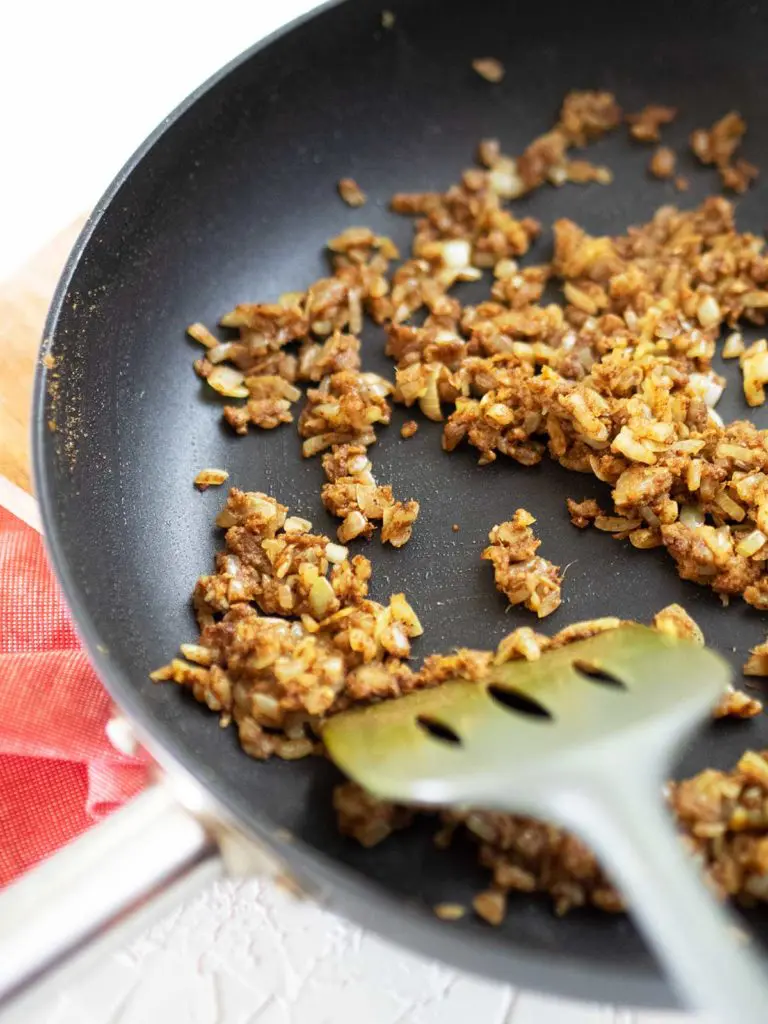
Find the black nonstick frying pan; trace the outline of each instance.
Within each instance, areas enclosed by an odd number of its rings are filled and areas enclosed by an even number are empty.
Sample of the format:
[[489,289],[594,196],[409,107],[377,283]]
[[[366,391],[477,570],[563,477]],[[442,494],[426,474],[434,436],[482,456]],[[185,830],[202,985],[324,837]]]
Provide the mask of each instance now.
[[[681,115],[665,134],[692,186],[684,196],[644,173],[650,152],[619,131],[592,147],[589,157],[614,169],[612,186],[544,188],[515,207],[548,225],[566,215],[595,232],[619,233],[669,201],[691,206],[719,188],[715,173],[695,166],[686,146],[688,132],[738,108],[750,126],[744,155],[768,172],[768,6],[735,2],[519,3],[512,0],[388,0],[395,26],[382,28],[382,0],[350,0],[324,9],[235,61],[172,114],[124,169],[93,215],[67,266],[50,313],[46,335],[58,377],[41,367],[34,404],[37,485],[53,559],[91,656],[107,687],[166,762],[180,765],[244,828],[270,842],[301,880],[335,909],[431,956],[514,983],[578,997],[643,1005],[669,1004],[673,998],[627,918],[578,912],[558,921],[545,901],[519,896],[498,932],[471,918],[447,926],[430,909],[438,901],[467,901],[485,882],[469,847],[435,852],[428,821],[368,852],[337,834],[329,798],[336,771],[321,761],[255,763],[240,752],[235,735],[173,686],[152,685],[146,675],[196,634],[188,600],[196,575],[208,569],[219,539],[212,525],[223,491],[195,492],[191,480],[203,466],[224,466],[238,487],[269,492],[327,533],[336,526],[320,505],[320,461],[302,460],[296,430],[290,426],[237,439],[220,424],[220,407],[190,369],[200,351],[183,334],[193,319],[211,323],[239,301],[270,301],[323,275],[325,240],[350,224],[368,224],[407,248],[412,225],[387,210],[392,192],[448,187],[470,163],[478,139],[497,135],[505,152],[516,153],[553,123],[563,95],[571,88],[608,88],[629,111],[651,102],[677,105]],[[565,497],[600,496],[602,484],[547,463],[530,470],[506,461],[478,469],[473,451],[441,452],[439,425],[424,422],[414,440],[400,439],[401,409],[372,452],[377,476],[423,509],[411,543],[399,552],[371,543],[376,597],[404,589],[426,626],[418,655],[459,645],[491,646],[531,613],[507,610],[478,554],[489,528],[522,504],[536,516],[547,556],[568,569],[562,606],[545,627],[607,614],[647,621],[663,605],[678,601],[699,621],[709,641],[739,667],[766,630],[766,619],[739,601],[724,609],[716,596],[679,579],[664,551],[641,552],[593,531],[576,531],[567,520]],[[716,724],[687,752],[679,772],[732,764],[746,747],[768,747],[768,723]],[[760,183],[737,203],[740,227],[763,233],[768,185]],[[364,366],[391,375],[380,329],[364,331]],[[341,204],[334,183],[353,175],[372,199],[361,211]],[[471,70],[472,59],[490,54],[506,64],[504,82],[492,86]],[[718,409],[726,419],[748,414],[734,378]],[[768,937],[768,915],[756,913],[753,924]],[[547,256],[547,231],[530,259]],[[768,425],[768,413],[749,411],[758,425]]]

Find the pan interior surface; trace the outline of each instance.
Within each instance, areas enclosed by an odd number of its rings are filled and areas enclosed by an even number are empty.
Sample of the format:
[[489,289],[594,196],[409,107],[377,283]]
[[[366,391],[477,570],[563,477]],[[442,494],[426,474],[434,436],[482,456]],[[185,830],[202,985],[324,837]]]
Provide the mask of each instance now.
[[[655,102],[679,106],[679,118],[665,133],[692,185],[684,195],[645,174],[651,149],[630,142],[623,128],[589,149],[588,158],[613,168],[614,184],[543,188],[514,208],[541,219],[545,232],[526,262],[548,258],[553,220],[566,215],[593,232],[619,233],[670,201],[689,208],[719,188],[716,172],[696,166],[687,149],[687,133],[737,108],[750,124],[744,155],[768,172],[767,8],[739,3],[648,3],[634,10],[606,3],[389,2],[395,25],[383,28],[380,3],[357,0],[328,9],[237,62],[184,107],[118,179],[72,258],[52,311],[48,335],[55,368],[40,371],[36,417],[38,486],[56,564],[95,661],[115,696],[235,814],[261,834],[288,829],[307,849],[320,851],[331,903],[351,912],[344,891],[359,893],[383,922],[396,899],[402,924],[388,933],[445,959],[510,980],[601,1000],[665,1003],[672,999],[627,918],[580,912],[558,921],[545,900],[513,898],[505,927],[495,932],[471,918],[449,926],[434,919],[430,908],[440,901],[465,902],[487,882],[469,847],[435,852],[428,821],[368,852],[337,835],[330,801],[335,770],[321,761],[255,763],[240,751],[234,734],[175,687],[152,685],[146,675],[197,635],[188,600],[197,575],[208,570],[220,539],[212,524],[225,492],[195,492],[191,481],[203,466],[225,467],[236,487],[267,492],[327,533],[337,525],[320,506],[320,460],[302,460],[294,426],[237,438],[220,424],[221,404],[191,370],[201,350],[185,337],[185,326],[196,319],[211,324],[239,301],[274,301],[282,291],[301,289],[325,272],[324,242],[348,225],[367,224],[408,250],[412,224],[387,211],[392,192],[444,189],[470,164],[478,139],[495,135],[512,155],[553,124],[563,95],[571,88],[610,88],[627,111]],[[534,624],[529,612],[507,609],[479,555],[490,527],[523,506],[537,517],[543,555],[568,569],[562,606],[544,625],[549,632],[577,620],[610,614],[645,621],[670,602],[681,602],[738,672],[749,648],[765,638],[764,618],[738,600],[725,610],[716,596],[679,579],[665,552],[640,552],[594,531],[578,531],[568,522],[564,498],[600,497],[604,485],[546,462],[531,470],[503,460],[478,469],[474,451],[441,452],[439,424],[424,423],[411,441],[399,436],[406,412],[398,408],[371,454],[377,479],[422,504],[412,541],[402,550],[383,549],[376,537],[365,551],[374,562],[374,598],[405,591],[425,625],[416,657],[458,646],[493,646],[514,626]],[[687,751],[679,772],[732,764],[744,749],[768,747],[768,727],[763,719],[713,726]],[[768,427],[768,413],[745,407],[736,373],[718,363],[730,382],[719,409],[725,419],[748,416]],[[759,184],[738,202],[739,227],[763,233],[767,184]],[[369,326],[363,336],[363,367],[393,377],[380,330]],[[354,176],[369,195],[368,206],[352,211],[337,198],[336,181]],[[471,70],[471,60],[494,55],[507,67],[503,82],[492,86]]]

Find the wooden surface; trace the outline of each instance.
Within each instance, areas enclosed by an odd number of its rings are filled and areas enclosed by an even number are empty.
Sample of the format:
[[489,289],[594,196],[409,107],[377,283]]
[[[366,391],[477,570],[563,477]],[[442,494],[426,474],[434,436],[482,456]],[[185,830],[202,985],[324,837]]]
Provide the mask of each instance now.
[[0,474],[27,492],[31,492],[30,443],[30,410],[34,370],[48,306],[57,281],[70,250],[86,218],[81,218],[64,230],[14,276],[0,284],[0,350],[2,354],[0,377]]

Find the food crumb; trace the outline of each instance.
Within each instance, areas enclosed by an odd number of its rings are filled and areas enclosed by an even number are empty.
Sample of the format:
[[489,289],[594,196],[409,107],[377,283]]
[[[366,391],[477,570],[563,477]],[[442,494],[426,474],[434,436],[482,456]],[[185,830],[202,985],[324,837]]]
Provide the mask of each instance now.
[[690,148],[701,164],[723,166],[728,164],[733,154],[738,147],[747,129],[746,123],[736,111],[731,111],[712,125],[710,129],[699,128],[690,134]]
[[670,178],[674,175],[676,162],[676,155],[671,148],[664,146],[659,146],[654,152],[649,163],[649,172],[655,177],[662,179],[666,179]]
[[462,905],[457,903],[439,903],[433,908],[436,916],[443,921],[453,921],[458,920],[465,916],[466,912],[466,908]]
[[719,171],[723,187],[738,194],[742,194],[747,191],[753,181],[758,177],[759,171],[755,165],[739,157],[732,165],[721,168]]
[[349,206],[355,208],[363,206],[367,202],[367,197],[354,178],[341,178],[337,185],[339,194],[343,201]]
[[573,499],[567,498],[567,505],[569,516],[573,525],[581,529],[587,528],[596,518],[604,515],[603,511],[595,499],[586,499],[581,502],[577,502]]
[[472,61],[472,66],[476,73],[487,81],[494,83],[498,83],[504,78],[505,72],[505,67],[498,59],[491,57],[479,58]]
[[327,511],[343,520],[337,531],[337,538],[343,545],[360,536],[369,538],[374,530],[374,521],[382,521],[381,540],[398,548],[410,539],[413,524],[418,516],[419,503],[412,500],[403,502],[395,499],[390,485],[378,486],[371,472],[372,466],[363,444],[332,445],[331,451],[323,455],[323,467],[328,481],[321,490],[321,499]]
[[688,191],[690,184],[688,179],[684,176],[679,176],[675,178],[674,185],[677,191],[682,192]]
[[765,386],[768,382],[768,341],[764,339],[758,339],[739,356],[743,379],[743,392],[748,405],[755,407],[763,405],[765,401]]
[[476,895],[473,900],[473,907],[478,916],[493,926],[497,927],[503,922],[506,912],[506,894],[496,890],[487,890]]
[[705,643],[704,635],[697,623],[679,604],[674,603],[660,610],[652,619],[652,627],[660,632],[678,639],[688,640],[701,646]]
[[721,355],[725,359],[735,358],[742,355],[746,351],[742,334],[738,331],[734,331],[728,335],[723,344]]
[[747,123],[738,112],[732,110],[708,129],[697,129],[690,135],[690,148],[702,164],[716,166],[724,188],[740,194],[746,192],[759,173],[756,166],[741,158],[733,160],[734,155],[747,131]]
[[187,329],[187,334],[194,340],[208,349],[216,348],[220,344],[218,339],[203,323],[196,322],[189,325]]
[[400,433],[402,437],[406,439],[414,436],[418,430],[418,423],[414,420],[409,420],[402,425]]
[[213,468],[207,468],[200,471],[195,478],[194,485],[201,491],[205,491],[209,487],[222,485],[229,477],[229,473],[225,470]]
[[511,605],[522,604],[542,618],[554,612],[560,606],[562,581],[558,566],[535,554],[541,543],[534,535],[530,527],[536,519],[524,509],[518,509],[511,520],[494,526],[489,533],[490,545],[483,550],[481,557],[493,563],[495,584],[498,590],[505,595]]
[[[729,686],[712,714],[717,719],[727,717],[741,719],[747,719],[755,717],[763,712],[763,705],[761,701],[751,697],[742,690]],[[745,674],[750,663],[749,660],[744,668]],[[748,674],[758,674],[753,672]]]
[[381,24],[383,28],[390,30],[394,27],[396,20],[395,14],[390,10],[384,9],[381,14]]
[[459,524],[455,523],[452,526],[452,531],[456,533],[459,532],[460,528]]
[[629,131],[631,136],[640,142],[658,142],[660,138],[660,126],[671,123],[677,115],[677,108],[658,105],[648,105],[637,114],[626,114],[626,121],[630,126]]
[[743,668],[743,675],[757,677],[768,677],[768,641],[765,641],[750,650],[750,656],[747,660]]
[[605,185],[611,184],[613,180],[613,174],[609,167],[594,164],[586,160],[580,159],[567,161],[562,171],[563,175],[563,182],[559,180],[557,169],[553,169],[554,175],[550,180],[556,186],[568,181],[578,184],[587,184],[593,182]]
[[397,548],[401,547],[410,540],[414,523],[418,516],[420,505],[417,500],[398,501],[386,506],[383,511],[381,534],[382,543],[388,543]]
[[51,371],[55,366],[56,361],[54,356],[50,353],[46,353],[42,358],[42,363],[45,368]]

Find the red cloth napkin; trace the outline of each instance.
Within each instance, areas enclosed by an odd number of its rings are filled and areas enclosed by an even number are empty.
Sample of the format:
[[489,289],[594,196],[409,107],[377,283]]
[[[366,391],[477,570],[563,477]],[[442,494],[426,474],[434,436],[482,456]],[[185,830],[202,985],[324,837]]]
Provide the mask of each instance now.
[[104,730],[112,712],[111,702],[83,652],[46,557],[41,536],[34,530],[0,505],[0,886],[5,884],[135,795],[146,783],[147,765],[143,758],[122,755],[110,743]]

